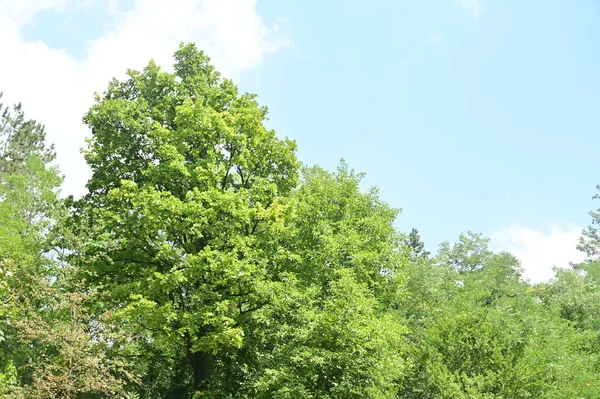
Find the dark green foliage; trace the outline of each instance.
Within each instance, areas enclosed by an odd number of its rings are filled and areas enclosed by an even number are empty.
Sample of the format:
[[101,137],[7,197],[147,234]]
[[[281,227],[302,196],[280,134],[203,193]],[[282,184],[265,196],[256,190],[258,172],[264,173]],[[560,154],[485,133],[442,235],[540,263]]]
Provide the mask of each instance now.
[[[25,172],[27,163],[33,155],[37,157],[45,164],[48,164],[55,159],[54,147],[51,145],[47,147],[45,141],[45,131],[44,126],[34,120],[30,120],[26,119],[21,104],[18,104],[11,108],[0,103],[0,172],[5,173],[12,173]],[[0,93],[0,101],[2,100],[2,93]]]
[[411,258],[414,260],[425,258],[427,258],[432,254],[424,249],[424,242],[422,242],[419,234],[417,229],[413,228],[405,241],[405,243],[409,249]]

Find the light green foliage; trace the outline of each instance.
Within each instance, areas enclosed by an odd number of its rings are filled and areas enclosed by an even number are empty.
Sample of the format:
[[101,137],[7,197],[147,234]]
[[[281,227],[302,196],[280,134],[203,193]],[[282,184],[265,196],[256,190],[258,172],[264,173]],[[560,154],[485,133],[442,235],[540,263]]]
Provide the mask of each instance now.
[[406,260],[398,250],[399,237],[392,225],[397,212],[381,201],[374,190],[364,193],[359,189],[360,178],[343,163],[336,173],[329,173],[319,168],[305,168],[301,188],[293,194],[298,206],[284,246],[294,251],[286,277],[276,295],[276,301],[257,318],[255,329],[261,333],[254,344],[257,354],[253,361],[254,390],[250,397],[273,398],[393,398],[406,368],[405,326],[388,305],[389,300],[401,290],[403,282],[399,273]]
[[488,248],[489,239],[483,238],[480,234],[476,234],[472,232],[468,232],[468,234],[461,234],[457,243],[451,245],[447,242],[442,243],[437,257],[439,263],[450,266],[460,272],[470,272],[478,270],[482,268],[484,263],[492,253]]
[[600,355],[600,311],[600,293],[599,276],[600,264],[595,261],[576,265],[571,269],[565,269],[557,270],[556,277],[552,282],[535,287],[535,292],[539,299],[548,309],[569,322],[581,333],[590,337],[590,346],[589,351],[597,356]]
[[[405,347],[403,326],[390,315],[382,312],[380,306],[364,284],[359,284],[349,269],[338,270],[339,277],[330,283],[327,296],[319,300],[316,290],[306,290],[296,296],[293,302],[285,303],[283,307],[274,310],[267,316],[281,322],[270,329],[267,344],[276,345],[266,358],[258,359],[264,363],[264,369],[256,383],[256,398],[392,398],[404,372],[405,362],[402,356]],[[297,301],[302,299],[301,306]]]
[[71,292],[66,289],[69,284],[65,277],[70,274],[67,266],[59,265],[57,253],[53,252],[57,229],[63,213],[62,204],[58,196],[58,188],[62,180],[56,167],[49,164],[55,159],[52,147],[46,149],[44,128],[35,121],[25,119],[22,109],[19,104],[14,110],[4,109],[0,121],[0,218],[0,320],[0,394],[7,398],[74,398],[83,393],[105,393],[112,397],[119,397],[123,382],[112,373],[120,362],[116,361],[111,369],[103,359],[103,353],[98,350],[98,335],[93,336],[86,328],[94,317],[84,313],[83,302],[87,295],[82,292]]
[[13,391],[17,385],[17,371],[12,360],[3,359],[4,364],[2,369],[0,369],[0,395],[7,396]]
[[318,167],[305,169],[302,185],[295,195],[298,206],[294,226],[293,245],[301,257],[296,270],[306,281],[329,284],[337,268],[351,268],[360,282],[366,282],[369,288],[381,294],[394,287],[402,277],[399,272],[407,261],[403,253],[399,250],[400,238],[393,225],[399,211],[392,208],[380,199],[376,188],[362,194],[359,186],[362,176],[349,169],[343,161],[336,173],[330,173]]
[[45,134],[43,126],[32,120],[26,120],[21,105],[15,106],[13,110],[0,104],[0,221],[0,277],[4,277],[0,286],[10,291],[9,287],[14,288],[14,284],[23,283],[29,279],[36,278],[45,273],[46,261],[39,256],[48,249],[48,233],[58,209],[58,187],[61,182],[57,169],[48,164],[54,160],[53,148],[45,148]]
[[[390,395],[403,366],[399,355],[402,326],[386,313],[383,305],[398,289],[400,262],[399,237],[392,225],[397,213],[379,199],[375,190],[363,194],[359,188],[360,177],[343,165],[335,175],[318,168],[306,169],[300,186],[297,190],[299,169],[293,141],[281,140],[262,126],[267,110],[258,106],[252,95],[240,95],[230,81],[222,81],[202,53],[189,44],[176,53],[175,75],[163,72],[152,63],[141,72],[130,71],[128,82],[114,82],[84,118],[93,131],[86,157],[93,171],[88,195],[74,205],[72,227],[89,235],[80,258],[87,259],[81,266],[90,273],[90,285],[101,292],[106,307],[115,308],[115,316],[136,333],[135,346],[148,363],[148,378],[161,381],[164,395],[182,394],[225,395],[236,386],[258,396],[288,390],[293,394],[358,396],[367,392]],[[340,325],[341,330],[325,332],[346,320],[336,312],[348,307],[344,314],[356,314],[356,327]],[[295,356],[305,369],[279,363],[290,356],[289,342],[299,343]],[[269,318],[283,318],[269,337],[262,333]],[[294,311],[283,304],[293,294],[302,305]],[[184,372],[158,375],[153,370],[158,367],[177,368]],[[389,329],[384,339],[375,339],[375,328]],[[262,344],[269,353],[267,362],[257,350]],[[282,340],[273,348],[274,334],[280,334]],[[278,373],[276,388],[272,384],[273,372]],[[355,363],[358,355],[364,358],[364,364]],[[357,298],[346,297],[353,290]]]
[[552,309],[565,319],[573,322],[576,327],[587,330],[594,330],[600,332],[600,287],[597,278],[596,273],[598,269],[598,262],[587,263],[589,264],[578,265],[575,269],[558,270],[555,279],[549,284],[545,284],[535,288],[543,303]]
[[75,205],[74,222],[93,227],[83,255],[90,260],[83,265],[90,274],[90,282],[105,295],[106,303],[136,331],[139,343],[166,357],[165,363],[189,369],[178,383],[207,394],[221,390],[216,385],[216,371],[227,366],[228,356],[243,345],[245,319],[269,302],[271,281],[276,280],[282,266],[274,243],[283,226],[288,209],[286,196],[297,184],[298,168],[293,141],[280,139],[263,126],[267,109],[259,107],[253,95],[239,93],[230,81],[222,80],[209,64],[209,59],[190,44],[177,50],[174,74],[163,72],[153,62],[141,72],[130,71],[126,82],[113,81],[84,119],[94,133],[85,156],[94,172],[88,186],[90,193]]
[[568,325],[542,309],[530,297],[518,300],[502,301],[489,309],[478,307],[453,307],[448,316],[439,318],[427,331],[425,338],[427,343],[423,360],[440,394],[443,398],[505,398],[539,398],[570,397],[566,392],[577,393],[581,397],[594,398],[598,393],[598,378],[594,371],[595,356],[591,356],[581,349],[588,343],[586,337],[580,335]]
[[48,232],[58,205],[57,188],[61,180],[55,168],[48,165],[54,158],[52,148],[45,149],[44,141],[45,135],[43,127],[33,120],[26,120],[21,106],[17,105],[11,109],[0,104],[0,222],[0,313],[0,389],[6,396],[10,387],[16,387],[18,374],[17,367],[23,364],[24,360],[19,341],[21,331],[14,326],[28,311],[37,306],[36,298],[41,288],[48,284],[44,278],[49,275],[50,261],[42,255],[48,250]]
[[[435,274],[421,272],[415,276],[425,286],[438,288],[431,299],[421,297],[432,304],[422,309],[413,320],[415,345],[412,355],[417,359],[403,391],[406,398],[543,398],[576,397],[592,398],[598,395],[598,377],[595,372],[597,357],[589,352],[591,342],[588,335],[580,333],[559,317],[544,307],[520,278],[518,260],[506,253],[495,254],[488,250],[484,240],[477,235],[460,236],[459,242],[453,246],[446,244],[442,246],[435,265],[421,264],[419,270],[435,268],[454,283],[443,285]],[[420,287],[415,283],[408,286]]]

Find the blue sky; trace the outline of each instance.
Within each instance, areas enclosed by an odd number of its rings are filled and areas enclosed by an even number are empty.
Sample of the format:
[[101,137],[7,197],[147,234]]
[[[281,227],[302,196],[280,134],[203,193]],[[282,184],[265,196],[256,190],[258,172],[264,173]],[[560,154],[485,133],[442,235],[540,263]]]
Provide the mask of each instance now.
[[[175,48],[167,44],[193,40],[216,57],[216,63],[245,90],[255,92],[271,112],[270,127],[298,141],[300,159],[334,169],[342,157],[356,170],[368,173],[364,185],[377,185],[387,203],[404,209],[397,226],[405,232],[416,226],[431,250],[444,240],[454,240],[460,232],[471,230],[495,237],[495,246],[519,253],[530,270],[530,278],[546,278],[551,262],[564,263],[579,257],[573,249],[579,230],[590,221],[586,213],[597,205],[590,199],[600,178],[596,162],[600,139],[600,61],[600,3],[591,0],[565,1],[468,0],[356,1],[229,0],[182,3],[212,17],[197,30],[193,20],[181,22],[167,10],[147,11],[143,2],[45,0],[49,5],[28,13],[13,9],[17,37],[13,45],[31,49],[22,54],[51,54],[49,65],[72,66],[83,83],[97,78],[96,91],[105,85],[104,71],[119,71],[130,66],[117,63],[137,50],[140,66],[151,57],[166,61]],[[44,107],[35,103],[37,97],[27,91],[21,98],[18,85],[8,94],[25,102],[29,96],[42,117]],[[156,44],[154,55],[151,32],[163,30],[170,40]],[[79,155],[65,143],[62,159],[68,163]],[[117,60],[104,69],[93,64],[108,58]],[[130,43],[112,54],[108,43]],[[45,51],[28,47],[37,42]]]
[[[600,143],[600,53],[597,46],[600,35],[600,3],[593,1],[568,2],[510,1],[483,3],[484,11],[478,19],[451,2],[431,1],[394,2],[390,1],[347,2],[346,11],[340,12],[339,4],[328,8],[317,1],[279,5],[276,12],[289,17],[296,56],[271,57],[263,67],[243,76],[242,83],[256,90],[272,110],[272,124],[298,140],[302,159],[333,167],[340,156],[368,175],[367,181],[380,187],[384,198],[405,210],[399,226],[417,226],[430,241],[446,240],[467,229],[489,233],[507,223],[518,222],[534,228],[547,229],[550,223],[586,224],[595,184],[600,182],[596,151]],[[267,15],[277,2],[263,3]]]

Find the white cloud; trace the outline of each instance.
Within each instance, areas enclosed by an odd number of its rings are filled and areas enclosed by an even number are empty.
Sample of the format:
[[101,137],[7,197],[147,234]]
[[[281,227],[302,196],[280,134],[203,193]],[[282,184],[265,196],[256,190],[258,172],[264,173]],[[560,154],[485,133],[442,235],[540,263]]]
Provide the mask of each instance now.
[[429,33],[425,38],[423,41],[425,44],[433,44],[438,42],[442,39],[441,35],[434,33]]
[[103,0],[113,20],[113,29],[103,36],[88,43],[86,59],[79,61],[63,50],[51,48],[42,41],[25,41],[19,31],[42,10],[60,10],[66,7],[77,7],[77,3],[70,0],[0,0],[0,32],[3,54],[7,55],[0,64],[0,91],[4,91],[3,103],[22,102],[27,115],[47,125],[49,141],[56,143],[59,164],[66,177],[64,193],[82,194],[89,172],[78,149],[83,147],[87,130],[80,119],[92,103],[94,91],[101,92],[112,77],[123,77],[127,68],[141,69],[151,58],[168,70],[173,63],[172,55],[180,42],[194,42],[211,56],[216,67],[226,76],[235,78],[245,71],[261,64],[265,56],[288,45],[288,40],[278,31],[278,23],[268,27],[256,11],[256,0],[178,0],[176,6],[163,0],[136,0],[130,10],[122,11],[117,0]]
[[460,6],[464,8],[470,10],[475,18],[479,18],[482,14],[483,13],[483,9],[479,3],[479,0],[460,0]]
[[583,261],[585,255],[576,249],[582,228],[574,226],[562,227],[554,225],[547,233],[516,224],[501,229],[491,234],[491,245],[494,250],[502,250],[510,252],[521,261],[524,272],[524,277],[535,283],[547,281],[553,277],[552,267],[568,267],[570,262],[578,262]]

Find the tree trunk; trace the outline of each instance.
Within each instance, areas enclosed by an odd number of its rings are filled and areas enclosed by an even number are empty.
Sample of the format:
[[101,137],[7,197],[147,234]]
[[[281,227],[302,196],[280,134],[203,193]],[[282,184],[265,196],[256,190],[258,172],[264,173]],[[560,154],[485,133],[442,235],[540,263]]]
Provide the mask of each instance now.
[[192,370],[192,374],[194,389],[202,391],[206,389],[213,374],[214,366],[213,358],[210,354],[202,352],[194,352],[188,351],[188,359]]

